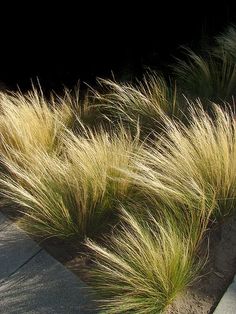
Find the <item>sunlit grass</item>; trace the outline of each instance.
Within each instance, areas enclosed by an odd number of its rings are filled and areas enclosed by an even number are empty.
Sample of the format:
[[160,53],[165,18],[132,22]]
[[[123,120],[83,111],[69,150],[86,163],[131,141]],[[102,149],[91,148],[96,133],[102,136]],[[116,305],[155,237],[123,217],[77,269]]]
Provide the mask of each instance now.
[[[231,54],[233,47],[233,29],[218,39],[220,49],[207,51],[203,57],[187,49],[187,61],[179,60],[175,69],[178,90],[174,84],[169,83],[160,75],[151,72],[135,84],[124,83],[108,80],[99,80],[102,93],[94,91],[95,97],[86,96],[81,100],[79,93],[67,90],[61,95],[44,96],[41,90],[34,89],[26,94],[18,93],[0,93],[0,164],[2,168],[0,180],[0,195],[10,203],[17,204],[24,215],[21,221],[22,226],[33,234],[45,237],[56,237],[64,239],[93,237],[98,235],[100,245],[88,239],[87,244],[94,262],[90,274],[91,283],[96,290],[103,313],[162,313],[172,301],[192,283],[206,260],[203,253],[201,263],[198,255],[206,232],[215,222],[235,213],[236,201],[236,120],[233,110],[228,107],[222,108],[209,102],[216,99],[221,103],[236,94],[236,68]],[[180,93],[190,96],[190,100],[180,101]],[[103,233],[108,234],[105,241],[100,240]],[[191,98],[200,98],[204,102],[195,101]],[[146,139],[145,143],[140,141],[140,137]],[[120,216],[120,208],[125,208]]]
[[[141,222],[123,210],[123,219],[124,223],[119,231],[111,237],[107,238],[107,247],[102,246],[88,240],[87,245],[92,251],[94,259],[95,265],[93,269],[90,273],[93,287],[100,297],[102,313],[126,313],[131,312],[143,314],[150,313],[162,313],[171,302],[192,283],[199,271],[203,265],[204,261],[200,262],[197,257],[196,245],[189,235],[185,234],[186,226],[183,221],[179,227],[167,220],[159,221],[152,216]],[[192,226],[188,225],[189,231]]]
[[60,135],[63,130],[63,124],[67,124],[72,114],[70,107],[62,104],[57,106],[54,101],[48,102],[43,95],[35,89],[27,94],[23,94],[19,92],[15,93],[0,93],[0,136],[1,140],[0,145],[0,154],[5,157],[17,159],[17,153],[22,154],[30,159],[36,148],[49,153],[60,150]]
[[26,94],[19,92],[13,93],[0,93],[0,155],[13,160],[18,163],[21,163],[22,155],[30,161],[33,155],[38,151],[42,151],[51,154],[60,154],[62,150],[62,142],[61,140],[66,129],[70,129],[76,132],[81,132],[83,126],[95,122],[96,118],[95,107],[90,104],[90,96],[85,96],[82,101],[78,90],[74,92],[66,90],[60,95],[53,94],[49,97],[44,96],[42,90],[34,88]]
[[25,214],[24,224],[29,231],[44,236],[56,236],[62,238],[77,236],[81,237],[87,234],[95,233],[107,225],[112,218],[116,216],[116,210],[118,203],[132,195],[132,181],[116,169],[127,169],[132,166],[131,155],[139,149],[139,138],[132,139],[122,128],[119,134],[108,135],[105,131],[95,135],[92,131],[87,131],[87,136],[76,136],[69,131],[63,136],[64,155],[58,156],[36,151],[31,161],[35,167],[27,166],[28,160],[21,155],[21,163],[27,165],[23,167],[8,159],[3,159],[4,164],[10,174],[0,179],[2,195],[21,206]]
[[210,205],[216,198],[215,210],[212,217],[221,219],[233,212],[235,207],[236,187],[236,164],[235,160],[236,150],[236,124],[233,113],[229,110],[224,110],[217,106],[213,106],[214,117],[209,116],[199,104],[198,108],[192,108],[188,126],[174,122],[170,119],[166,117],[166,129],[165,134],[160,141],[159,135],[155,146],[150,147],[143,151],[136,166],[139,170],[133,175],[138,183],[146,189],[152,191],[159,198],[168,200],[169,194],[171,199],[175,199],[180,204],[184,204],[190,200],[195,203],[197,193],[200,197],[203,192]]
[[99,81],[104,91],[103,93],[97,93],[96,96],[97,102],[100,103],[101,110],[113,121],[121,120],[131,128],[133,127],[136,131],[137,124],[140,124],[142,134],[148,134],[161,129],[160,117],[163,112],[172,117],[179,117],[183,115],[177,99],[176,89],[175,86],[169,86],[163,77],[153,72],[150,72],[145,75],[141,81],[137,81],[137,84],[123,83],[119,83],[115,81],[107,80],[101,80]]

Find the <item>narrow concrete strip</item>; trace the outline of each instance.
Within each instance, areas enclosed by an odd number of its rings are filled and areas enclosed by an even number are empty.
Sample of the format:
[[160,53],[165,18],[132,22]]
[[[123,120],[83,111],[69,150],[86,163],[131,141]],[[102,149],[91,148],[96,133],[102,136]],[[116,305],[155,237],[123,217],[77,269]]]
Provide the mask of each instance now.
[[236,277],[235,275],[234,280],[228,288],[220,301],[214,312],[214,314],[235,314],[236,312]]
[[0,282],[5,279],[13,273],[20,267],[34,256],[38,252],[42,249],[33,241],[30,238],[25,232],[18,228],[15,224],[12,223],[7,225],[2,229],[0,231]]
[[48,255],[45,251],[41,251],[29,262],[21,268],[14,274],[8,278],[5,282],[0,285],[0,308],[2,313],[11,314],[37,313],[44,314],[55,314],[96,313],[95,309],[91,309],[91,302],[88,295],[88,287],[73,274],[66,269],[62,264],[58,263],[55,259]]

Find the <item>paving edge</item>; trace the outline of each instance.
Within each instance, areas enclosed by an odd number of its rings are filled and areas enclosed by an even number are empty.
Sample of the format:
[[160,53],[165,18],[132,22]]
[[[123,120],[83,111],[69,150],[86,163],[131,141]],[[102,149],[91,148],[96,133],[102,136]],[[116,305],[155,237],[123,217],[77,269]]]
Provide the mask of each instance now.
[[227,289],[217,306],[214,312],[214,314],[235,314],[236,312],[236,274],[235,276],[232,283],[229,285]]

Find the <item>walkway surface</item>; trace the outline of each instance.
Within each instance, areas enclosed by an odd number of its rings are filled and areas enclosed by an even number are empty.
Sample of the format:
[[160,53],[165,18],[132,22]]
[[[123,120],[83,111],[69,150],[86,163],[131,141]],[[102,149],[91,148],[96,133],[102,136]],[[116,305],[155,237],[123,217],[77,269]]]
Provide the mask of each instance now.
[[91,304],[88,295],[88,287],[76,276],[68,270],[61,264],[49,255],[41,248],[20,229],[0,212],[0,313],[9,314],[41,313],[46,314],[63,314],[86,313],[93,314],[98,312],[87,307]]
[[226,291],[219,303],[217,307],[214,312],[214,314],[235,314],[236,312],[236,276],[235,276],[233,281]]

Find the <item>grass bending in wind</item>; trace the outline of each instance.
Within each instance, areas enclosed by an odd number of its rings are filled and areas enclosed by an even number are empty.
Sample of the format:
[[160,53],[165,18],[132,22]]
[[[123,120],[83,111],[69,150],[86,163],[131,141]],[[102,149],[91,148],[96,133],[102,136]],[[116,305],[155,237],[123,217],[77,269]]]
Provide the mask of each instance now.
[[34,86],[32,90],[25,94],[19,92],[13,93],[0,93],[0,155],[13,160],[17,163],[23,165],[21,161],[22,157],[28,158],[29,162],[34,159],[33,155],[38,151],[43,151],[50,154],[59,154],[63,151],[62,138],[67,128],[77,132],[83,133],[83,125],[89,124],[94,120],[96,115],[94,107],[90,102],[91,98],[87,95],[82,99],[79,93],[79,89],[73,92],[65,89],[61,95],[52,94],[46,98],[41,89],[37,90]]
[[104,118],[99,110],[99,106],[96,105],[96,100],[93,95],[93,90],[89,86],[85,91],[81,92],[79,86],[75,86],[77,87],[73,90],[65,89],[63,94],[61,96],[55,95],[58,103],[61,104],[69,109],[71,114],[68,119],[66,125],[68,128],[74,131],[74,133],[80,133],[84,131],[85,126],[89,128],[95,129],[99,129],[100,125],[104,123],[105,119]]
[[92,240],[87,240],[87,245],[92,252],[95,265],[93,269],[90,273],[90,279],[94,288],[101,300],[101,313],[135,313],[139,314],[158,313],[162,313],[168,306],[188,285],[192,283],[203,264],[199,260],[196,253],[196,246],[190,236],[186,236],[182,231],[183,224],[177,228],[171,221],[157,219],[150,215],[148,219],[142,222],[134,216],[123,210],[123,223],[121,229],[114,235],[107,240],[107,247],[96,244]]
[[[213,204],[215,201],[215,208],[212,214],[212,218],[222,219],[225,216],[232,214],[236,204],[235,200],[236,194],[236,122],[233,114],[231,110],[223,110],[218,105],[213,105],[214,117],[209,116],[203,109],[199,103],[196,109],[196,104],[191,110],[189,123],[188,127],[180,123],[176,123],[167,117],[165,117],[165,123],[166,127],[165,136],[158,140],[154,146],[150,147],[143,151],[136,166],[138,170],[135,174],[129,174],[135,179],[138,184],[164,202],[168,199],[168,193],[171,199],[175,199],[179,204],[183,204],[187,201],[195,202],[198,201],[195,195],[203,193],[205,199],[208,204]],[[162,193],[163,184],[166,188]]]
[[[6,175],[0,179],[1,189],[1,194],[11,201],[21,205],[25,213],[24,224],[29,231],[44,236],[54,236],[62,238],[77,236],[82,237],[86,234],[92,234],[101,229],[115,216],[118,203],[132,195],[132,183],[125,175],[116,169],[120,168],[128,170],[132,165],[131,155],[139,149],[139,138],[133,139],[122,129],[119,134],[108,135],[105,131],[95,135],[91,131],[87,131],[87,136],[76,136],[68,131],[63,139],[65,155],[60,157],[43,152],[36,152],[31,160],[35,167],[22,167],[8,159],[2,160],[11,175]],[[26,158],[22,162],[28,163]]]
[[236,26],[232,24],[222,33],[216,37],[217,46],[215,48],[216,52],[219,52],[222,48],[222,46],[224,50],[234,61],[235,63],[236,59]]
[[21,153],[28,154],[36,148],[50,152],[55,149],[58,143],[58,135],[62,129],[62,124],[66,124],[71,114],[69,106],[66,106],[62,104],[60,106],[55,103],[55,99],[50,102],[46,100],[42,93],[37,91],[38,90],[34,89],[26,95],[19,92],[15,93],[0,93],[0,120],[1,142],[0,146],[1,150],[1,154],[7,154],[7,148],[13,148]]
[[136,129],[138,122],[140,125],[141,131],[147,134],[152,132],[161,128],[160,117],[161,113],[163,112],[172,117],[182,115],[177,99],[175,87],[169,87],[163,77],[153,72],[152,72],[145,75],[142,81],[137,81],[136,86],[128,83],[117,83],[116,81],[106,80],[101,80],[99,81],[104,91],[103,93],[96,93],[96,99],[100,106],[101,109],[113,122],[120,119],[131,127]]
[[120,230],[107,240],[103,246],[97,244],[90,240],[86,243],[91,250],[95,265],[91,273],[91,282],[97,292],[103,313],[162,313],[183,290],[196,279],[199,271],[208,258],[201,253],[201,245],[207,230],[216,219],[220,220],[229,215],[235,210],[236,164],[235,158],[236,152],[236,123],[232,112],[213,105],[214,117],[209,116],[199,103],[197,108],[191,108],[189,126],[175,122],[166,116],[162,118],[166,127],[164,135],[157,142],[138,153],[139,157],[134,160],[135,173],[131,171],[127,174],[135,181],[136,186],[146,194],[147,206],[141,207],[135,203],[134,208],[127,208],[123,213],[123,224]]
[[236,93],[236,65],[225,49],[222,47],[218,50],[218,54],[210,50],[206,52],[204,56],[196,53],[189,49],[185,49],[187,60],[178,59],[177,63],[174,67],[174,71],[177,81],[177,85],[186,96],[192,98],[192,99],[199,98],[203,101],[214,101],[218,102],[229,101]]

